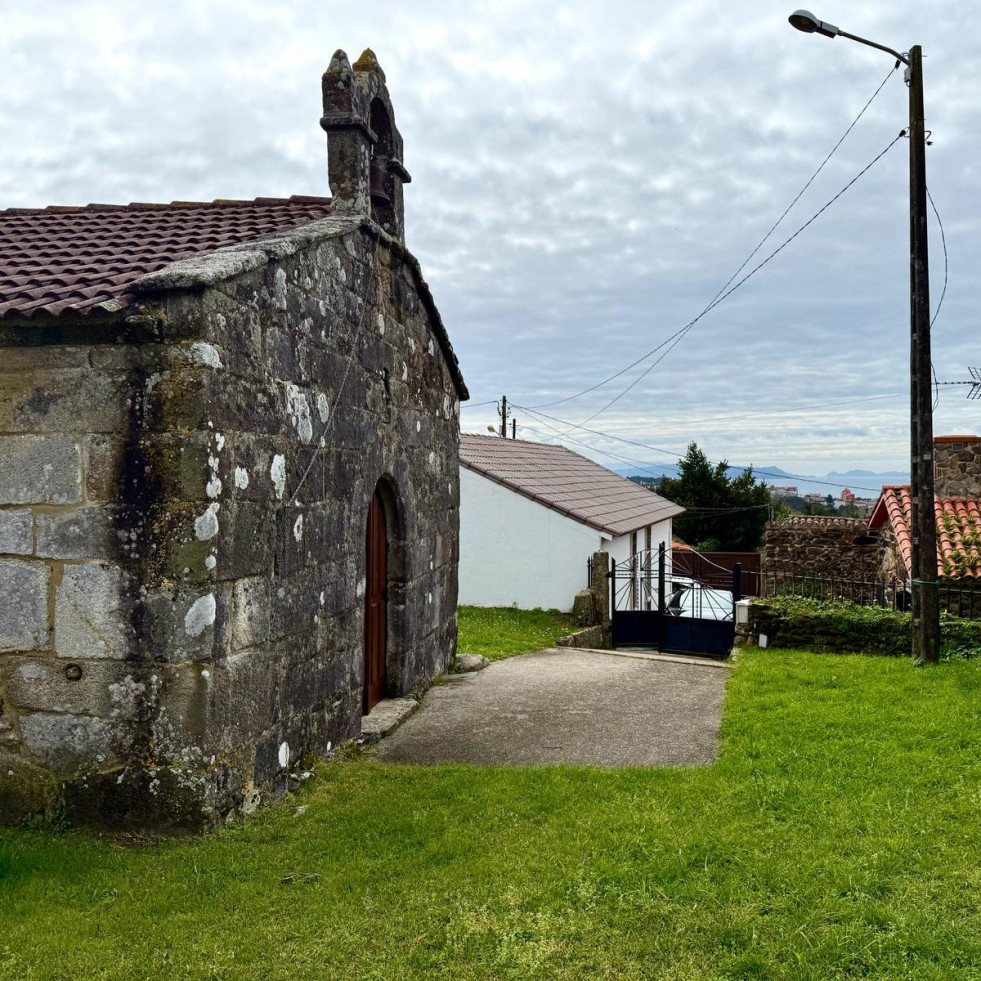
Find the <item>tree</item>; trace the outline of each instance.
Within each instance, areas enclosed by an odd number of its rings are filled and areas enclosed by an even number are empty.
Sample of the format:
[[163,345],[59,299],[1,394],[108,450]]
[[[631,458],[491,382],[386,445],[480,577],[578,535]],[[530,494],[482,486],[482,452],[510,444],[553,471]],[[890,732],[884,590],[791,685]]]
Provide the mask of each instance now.
[[807,516],[833,516],[836,512],[833,507],[829,509],[825,504],[820,504],[805,500],[798,496],[788,496],[780,499],[776,506],[775,520],[782,521],[797,514]]
[[765,484],[755,479],[750,467],[734,479],[728,476],[728,460],[713,465],[693,441],[679,465],[678,478],[663,477],[658,490],[660,495],[689,510],[674,520],[674,532],[682,541],[704,551],[753,551],[760,547],[771,503],[768,489]]

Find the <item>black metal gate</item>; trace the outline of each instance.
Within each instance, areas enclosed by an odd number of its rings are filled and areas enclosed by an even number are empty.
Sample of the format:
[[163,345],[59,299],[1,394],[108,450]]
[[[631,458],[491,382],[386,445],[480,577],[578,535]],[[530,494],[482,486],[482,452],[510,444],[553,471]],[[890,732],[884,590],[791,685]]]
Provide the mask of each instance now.
[[741,599],[741,566],[737,563],[731,571],[716,565],[716,570],[697,579],[687,575],[677,575],[667,569],[666,545],[661,544],[656,552],[650,549],[639,552],[622,562],[614,564],[609,575],[611,586],[611,629],[613,646],[652,648],[662,651],[725,658],[731,651],[735,634],[735,602]]

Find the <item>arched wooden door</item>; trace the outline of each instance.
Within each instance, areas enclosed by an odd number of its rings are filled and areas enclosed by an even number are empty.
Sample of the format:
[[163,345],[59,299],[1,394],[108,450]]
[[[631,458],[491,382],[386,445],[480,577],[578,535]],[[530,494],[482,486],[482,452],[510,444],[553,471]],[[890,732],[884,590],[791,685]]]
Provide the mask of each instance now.
[[372,497],[368,515],[366,534],[366,568],[364,645],[365,653],[363,704],[363,711],[366,715],[384,696],[387,647],[387,560],[388,546],[386,520],[379,493],[377,489]]

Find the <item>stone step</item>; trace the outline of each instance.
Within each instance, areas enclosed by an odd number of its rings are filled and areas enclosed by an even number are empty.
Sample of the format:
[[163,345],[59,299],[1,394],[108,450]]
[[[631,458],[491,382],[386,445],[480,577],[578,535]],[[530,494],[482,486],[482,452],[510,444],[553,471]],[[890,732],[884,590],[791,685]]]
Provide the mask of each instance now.
[[416,699],[409,697],[397,697],[399,698],[384,699],[374,706],[368,715],[362,717],[362,729],[360,740],[365,745],[375,744],[395,730],[418,709],[419,704]]

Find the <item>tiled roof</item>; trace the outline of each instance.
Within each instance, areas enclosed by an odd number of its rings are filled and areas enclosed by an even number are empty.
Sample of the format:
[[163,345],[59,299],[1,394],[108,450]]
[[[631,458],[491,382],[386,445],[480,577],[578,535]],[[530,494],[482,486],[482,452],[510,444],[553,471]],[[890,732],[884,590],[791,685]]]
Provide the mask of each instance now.
[[0,211],[0,318],[89,314],[94,310],[116,311],[135,301],[127,287],[140,277],[192,254],[253,240],[307,224],[330,214],[330,198],[295,196],[288,199],[261,198],[246,201],[176,202],[169,204],[90,205],[83,207],[50,207],[42,209],[11,209]]
[[612,536],[618,536],[682,513],[684,509],[641,486],[562,446],[463,433],[460,442],[460,459],[461,465],[550,508]]
[[[967,498],[935,498],[938,545],[938,576],[981,578],[981,499]],[[893,528],[907,572],[911,572],[911,530],[912,500],[909,485],[885,486],[869,522],[870,528],[879,528],[888,520]]]

